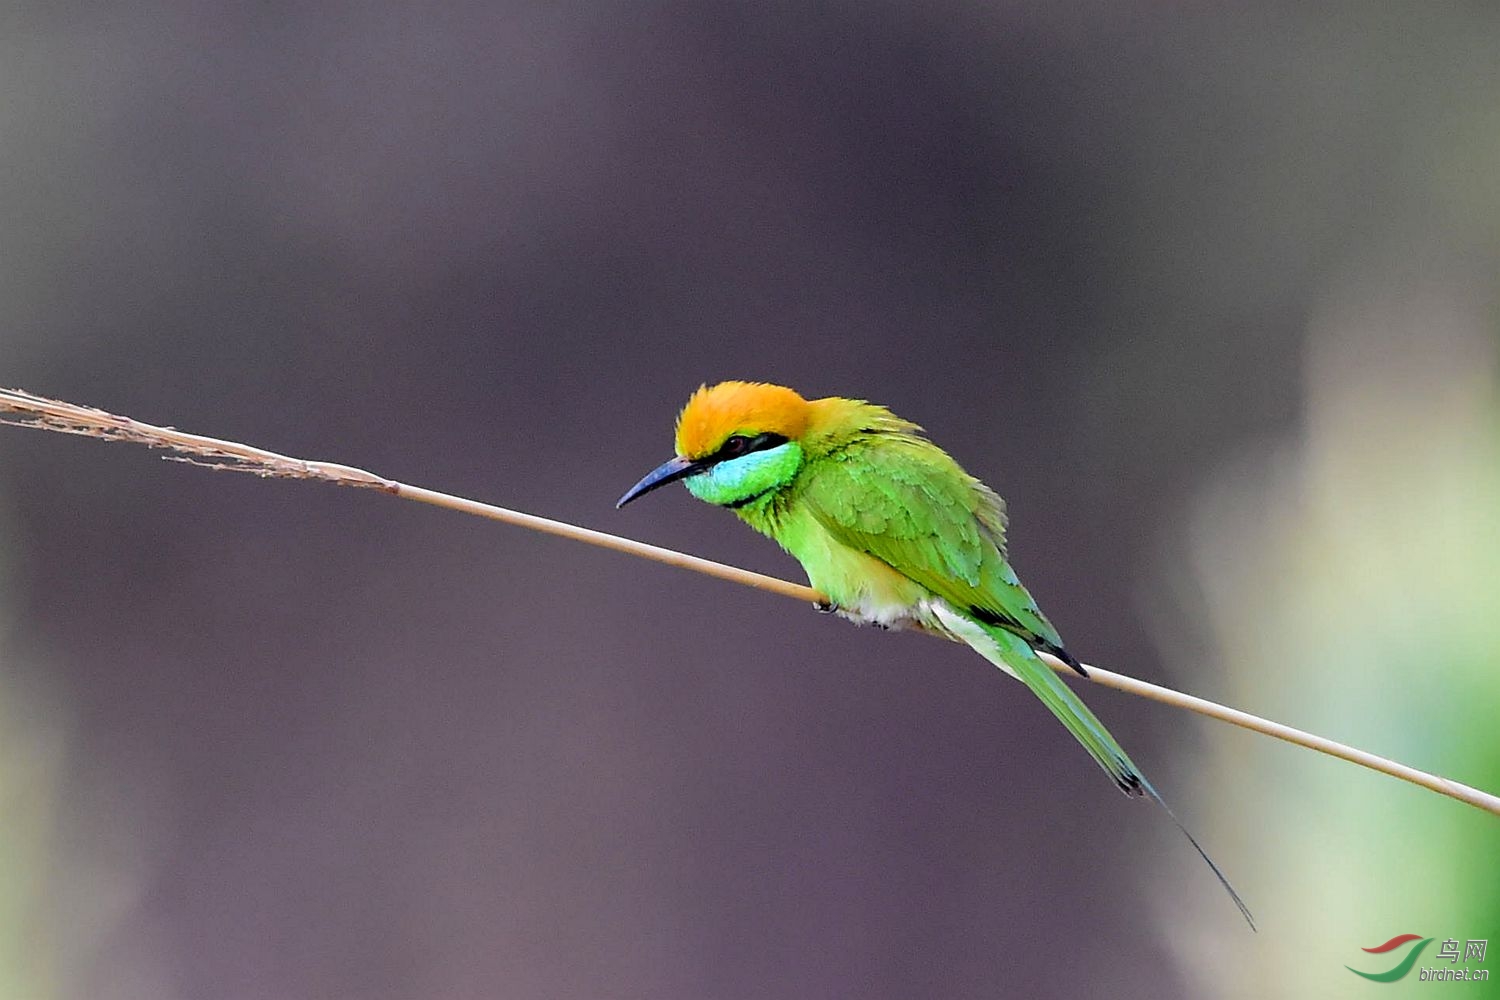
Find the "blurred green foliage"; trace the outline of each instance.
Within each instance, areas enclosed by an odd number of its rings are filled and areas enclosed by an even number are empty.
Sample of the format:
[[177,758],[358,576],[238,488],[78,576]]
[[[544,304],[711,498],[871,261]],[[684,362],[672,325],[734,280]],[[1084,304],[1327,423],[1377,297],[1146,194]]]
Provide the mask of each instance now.
[[58,743],[48,735],[34,703],[21,692],[4,628],[0,626],[0,818],[0,945],[0,997],[30,1000],[47,1000],[58,995],[51,928],[55,855],[57,800],[60,790],[60,757]]
[[[1199,506],[1191,530],[1192,565],[1209,652],[1224,670],[1218,694],[1230,703],[1494,792],[1500,789],[1500,410],[1493,346],[1482,301],[1459,286],[1433,289],[1374,279],[1346,290],[1309,339],[1303,432],[1225,469]],[[1421,789],[1305,751],[1247,736],[1214,741],[1218,751],[1201,761],[1198,801],[1215,803],[1205,832],[1262,921],[1263,934],[1230,950],[1194,931],[1214,898],[1171,884],[1174,941],[1200,996],[1277,997],[1403,996],[1434,987],[1412,974],[1381,988],[1355,978],[1344,966],[1382,972],[1394,961],[1360,951],[1403,933],[1462,940],[1500,938],[1500,882],[1493,873],[1500,831],[1495,817]],[[1466,996],[1495,995],[1496,985],[1446,984]],[[1435,943],[1417,966],[1440,967]],[[1481,966],[1500,981],[1500,954]]]

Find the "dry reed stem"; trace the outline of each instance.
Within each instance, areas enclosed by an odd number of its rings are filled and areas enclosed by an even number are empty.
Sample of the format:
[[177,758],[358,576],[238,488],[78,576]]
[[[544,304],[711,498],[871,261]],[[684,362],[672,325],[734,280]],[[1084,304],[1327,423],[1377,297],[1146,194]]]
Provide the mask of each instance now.
[[[298,459],[238,443],[151,425],[93,408],[40,397],[22,391],[0,389],[0,423],[134,443],[173,452],[168,458],[216,469],[245,472],[262,477],[320,480],[338,485],[369,489],[622,552],[815,604],[825,604],[825,597],[809,587],[642,542],[391,480],[351,466]],[[1090,681],[1190,711],[1363,766],[1500,815],[1499,796],[1325,738],[1193,696],[1093,666],[1086,666]],[[1052,668],[1069,677],[1077,675],[1054,657],[1042,654]]]

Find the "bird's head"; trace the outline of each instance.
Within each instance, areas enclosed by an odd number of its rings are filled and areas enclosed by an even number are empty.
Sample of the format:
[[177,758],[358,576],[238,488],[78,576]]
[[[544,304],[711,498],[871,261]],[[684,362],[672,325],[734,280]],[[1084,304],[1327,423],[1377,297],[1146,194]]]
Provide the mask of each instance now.
[[792,389],[769,384],[730,381],[700,388],[689,400],[679,416],[676,432],[676,456],[648,474],[618,501],[617,508],[669,482],[681,480],[695,497],[715,505],[740,507],[791,482],[804,461],[801,440],[811,420],[811,404]]

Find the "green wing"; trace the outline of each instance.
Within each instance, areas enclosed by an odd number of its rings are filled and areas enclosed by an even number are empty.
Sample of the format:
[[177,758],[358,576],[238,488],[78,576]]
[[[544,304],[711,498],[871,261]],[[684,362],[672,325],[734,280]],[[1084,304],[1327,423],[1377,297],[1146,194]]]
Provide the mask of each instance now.
[[[1052,652],[1083,673],[1082,668],[1062,649],[1058,635],[1016,577],[1004,555],[1005,516],[1002,500],[929,441],[902,432],[868,437],[814,461],[800,478],[799,497],[823,528],[842,544],[874,556],[953,605],[938,615],[956,636],[1027,684],[1126,794],[1147,794],[1165,808],[1165,802],[1086,705],[1033,652],[1037,647]],[[1254,930],[1254,918],[1230,882],[1169,808],[1168,815],[1201,856]]]
[[866,438],[817,461],[803,476],[799,496],[821,525],[842,544],[876,557],[979,621],[1011,631],[1028,642],[1075,662],[1063,652],[1060,637],[1015,575],[1004,555],[1006,518],[1002,498],[967,473],[939,447],[913,435],[884,435]]

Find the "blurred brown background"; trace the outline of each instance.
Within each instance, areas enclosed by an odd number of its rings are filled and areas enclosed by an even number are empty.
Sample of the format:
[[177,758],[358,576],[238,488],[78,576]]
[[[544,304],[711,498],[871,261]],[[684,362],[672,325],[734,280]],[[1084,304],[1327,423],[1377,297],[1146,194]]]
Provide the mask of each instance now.
[[[796,577],[774,546],[676,489],[618,514],[612,500],[668,453],[675,410],[698,383],[739,376],[882,401],[913,420],[1011,501],[1013,559],[1077,655],[1500,788],[1494,566],[1500,453],[1493,370],[1500,221],[1500,18],[1490,5],[1198,11],[1169,4],[191,4],[12,3],[0,20],[0,383],[383,474]],[[1365,985],[1341,968],[1396,933],[1479,938],[1500,927],[1500,900],[1479,862],[1498,847],[1494,818],[1338,763],[1098,689],[1085,694],[1239,886],[1265,928],[1253,937],[1163,814],[1123,799],[1025,691],[958,647],[851,627],[780,600],[608,553],[366,494],[168,466],[143,450],[5,428],[0,453],[0,994],[20,998],[769,998],[1339,996]]]

